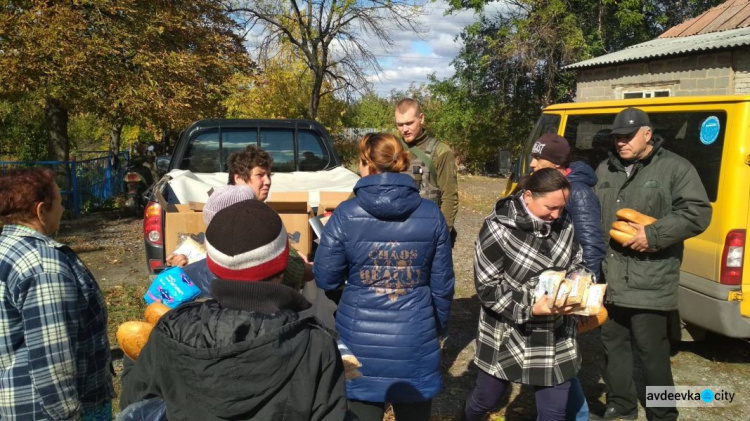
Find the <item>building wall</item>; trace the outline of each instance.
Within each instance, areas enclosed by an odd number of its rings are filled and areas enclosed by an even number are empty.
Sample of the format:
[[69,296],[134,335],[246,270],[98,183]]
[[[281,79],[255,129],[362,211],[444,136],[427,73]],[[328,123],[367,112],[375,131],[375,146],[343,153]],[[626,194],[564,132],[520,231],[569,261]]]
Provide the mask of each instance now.
[[718,95],[745,94],[750,93],[750,47],[736,50],[686,56],[588,69],[579,69],[577,76],[577,102],[619,99],[627,92],[644,92],[669,91],[669,96]]

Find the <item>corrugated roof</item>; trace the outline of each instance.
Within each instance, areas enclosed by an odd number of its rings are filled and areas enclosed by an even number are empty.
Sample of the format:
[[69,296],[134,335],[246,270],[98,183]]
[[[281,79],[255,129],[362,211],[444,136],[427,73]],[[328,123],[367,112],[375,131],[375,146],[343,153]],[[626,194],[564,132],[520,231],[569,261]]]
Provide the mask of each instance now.
[[694,52],[715,50],[750,45],[750,28],[740,28],[718,32],[714,32],[686,37],[666,38],[659,38],[629,47],[619,51],[569,65],[562,69],[575,69],[642,60],[677,55]]
[[715,7],[692,19],[686,21],[667,30],[658,38],[683,37],[742,28],[750,26],[750,0],[730,0]]

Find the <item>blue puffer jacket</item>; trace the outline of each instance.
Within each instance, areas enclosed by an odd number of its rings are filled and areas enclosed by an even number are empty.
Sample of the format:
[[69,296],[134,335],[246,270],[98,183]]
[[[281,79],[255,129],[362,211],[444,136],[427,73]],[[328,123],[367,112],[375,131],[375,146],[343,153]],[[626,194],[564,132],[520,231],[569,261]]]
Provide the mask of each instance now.
[[376,402],[416,402],[431,399],[441,391],[440,352],[438,337],[446,331],[455,282],[449,236],[444,218],[435,203],[421,199],[410,175],[392,173],[365,176],[354,186],[356,197],[338,206],[324,229],[313,267],[316,282],[321,289],[332,290],[346,283],[336,316],[336,327],[343,341],[362,364],[362,377],[346,382],[348,399]]
[[606,250],[601,227],[601,207],[593,188],[596,184],[597,178],[593,169],[585,163],[580,161],[576,161],[569,164],[570,173],[566,176],[571,185],[571,193],[566,208],[571,216],[573,222],[575,237],[581,246],[584,260],[588,269],[595,273],[597,280],[601,281],[601,263],[605,256]]

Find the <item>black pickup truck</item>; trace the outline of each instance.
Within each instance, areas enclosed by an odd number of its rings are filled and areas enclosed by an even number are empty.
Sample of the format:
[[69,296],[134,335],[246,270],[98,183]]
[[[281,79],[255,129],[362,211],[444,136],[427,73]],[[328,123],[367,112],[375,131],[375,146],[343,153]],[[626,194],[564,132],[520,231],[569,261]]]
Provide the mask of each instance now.
[[[293,190],[288,186],[284,186],[284,173],[303,172],[307,190],[313,190],[317,188],[324,189],[335,171],[342,172],[340,158],[326,129],[317,122],[297,119],[271,120],[245,119],[208,119],[195,122],[182,132],[166,169],[167,173],[177,170],[187,170],[199,177],[203,174],[227,173],[227,157],[232,153],[244,149],[247,145],[254,144],[268,152],[273,159],[273,169],[274,177],[271,192],[279,190]],[[147,265],[151,274],[156,273],[163,268],[165,259],[164,241],[164,211],[153,194],[144,211],[144,237]],[[154,186],[170,203],[179,202],[169,194],[168,182],[164,179]],[[359,177],[348,171],[344,176],[352,187]]]

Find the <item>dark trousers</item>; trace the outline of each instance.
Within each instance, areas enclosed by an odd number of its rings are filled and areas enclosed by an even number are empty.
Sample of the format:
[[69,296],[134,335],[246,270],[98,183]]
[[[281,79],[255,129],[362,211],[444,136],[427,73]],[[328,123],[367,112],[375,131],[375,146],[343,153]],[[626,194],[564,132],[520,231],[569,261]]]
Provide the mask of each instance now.
[[[492,376],[482,370],[478,370],[476,385],[466,402],[464,412],[466,421],[475,421],[482,420],[487,413],[498,403],[508,390],[510,385],[509,381]],[[569,380],[559,385],[549,387],[535,386],[535,398],[537,409],[537,421],[565,420],[568,396],[572,381]]]
[[[632,349],[634,345],[642,363],[646,386],[674,386],[670,361],[670,346],[668,336],[667,323],[669,312],[626,308],[611,305],[607,305],[609,317],[602,327],[600,336],[604,346],[606,358],[604,377],[607,389],[607,404],[621,413],[629,413],[637,409],[638,402],[636,389],[633,377],[634,366]],[[646,408],[653,416],[653,420],[677,420],[678,413],[677,408]]]
[[[401,421],[429,421],[431,414],[431,407],[432,399],[427,401],[408,403],[392,403],[395,419]],[[352,400],[348,400],[349,411],[355,414],[360,421],[382,421],[384,416],[385,408],[385,403],[381,402],[372,402]]]

